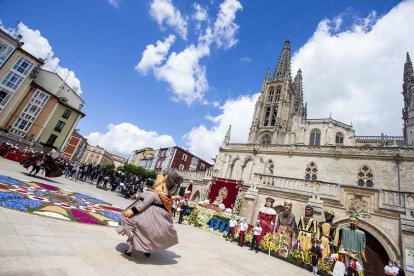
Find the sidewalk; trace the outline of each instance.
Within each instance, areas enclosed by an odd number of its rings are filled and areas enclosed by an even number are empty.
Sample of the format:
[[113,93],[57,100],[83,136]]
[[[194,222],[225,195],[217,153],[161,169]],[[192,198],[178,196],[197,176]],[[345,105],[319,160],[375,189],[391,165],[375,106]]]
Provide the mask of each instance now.
[[[0,275],[134,275],[285,275],[308,275],[312,273],[262,253],[255,253],[246,247],[241,248],[234,243],[227,242],[219,236],[191,226],[175,224],[179,238],[179,244],[164,251],[153,253],[150,258],[146,258],[141,252],[133,252],[132,257],[126,257],[122,253],[126,248],[125,238],[116,234],[115,228],[81,224],[28,214],[0,207]],[[37,181],[79,192],[102,199],[123,208],[131,202],[119,196],[113,192],[101,190],[86,182],[75,182],[62,177],[44,181]],[[0,174],[27,180],[36,180],[23,174],[26,170],[15,162],[0,158]]]

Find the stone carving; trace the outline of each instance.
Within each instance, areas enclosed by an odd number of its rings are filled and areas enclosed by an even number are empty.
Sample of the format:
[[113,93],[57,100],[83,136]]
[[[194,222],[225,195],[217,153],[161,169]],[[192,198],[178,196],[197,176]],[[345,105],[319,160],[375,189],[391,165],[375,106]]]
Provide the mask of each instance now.
[[364,197],[360,195],[354,195],[353,199],[351,199],[351,202],[349,208],[347,212],[348,215],[356,215],[365,218],[370,218],[370,216],[368,212],[368,202],[362,198]]

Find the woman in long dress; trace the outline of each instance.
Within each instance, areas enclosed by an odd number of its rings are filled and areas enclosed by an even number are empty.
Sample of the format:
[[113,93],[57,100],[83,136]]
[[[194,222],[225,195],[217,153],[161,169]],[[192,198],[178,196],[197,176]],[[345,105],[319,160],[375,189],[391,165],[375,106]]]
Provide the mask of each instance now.
[[174,169],[168,169],[159,173],[155,182],[154,186],[151,190],[141,193],[139,197],[135,202],[125,209],[122,215],[121,224],[117,229],[118,234],[125,235],[128,237],[129,248],[124,253],[130,257],[133,250],[144,252],[148,258],[150,253],[166,249],[178,243],[178,239],[176,231],[173,225],[172,210],[173,199],[170,197],[176,193],[183,179]]

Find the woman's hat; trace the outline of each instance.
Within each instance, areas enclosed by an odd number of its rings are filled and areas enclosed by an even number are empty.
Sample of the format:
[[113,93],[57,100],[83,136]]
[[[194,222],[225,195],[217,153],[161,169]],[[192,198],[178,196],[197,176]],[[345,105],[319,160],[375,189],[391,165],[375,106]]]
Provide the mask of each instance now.
[[342,247],[337,253],[343,254],[347,254],[347,253]]
[[350,253],[349,256],[351,258],[356,260],[356,257],[354,253]]

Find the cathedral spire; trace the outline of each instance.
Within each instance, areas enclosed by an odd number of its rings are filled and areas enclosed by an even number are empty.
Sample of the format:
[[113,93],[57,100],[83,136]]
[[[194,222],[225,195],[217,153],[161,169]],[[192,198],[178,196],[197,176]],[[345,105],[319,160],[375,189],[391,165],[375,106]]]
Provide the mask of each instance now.
[[402,111],[403,127],[403,135],[408,145],[412,145],[414,140],[414,124],[408,119],[414,117],[414,77],[413,66],[410,57],[409,53],[407,51],[406,56],[406,61],[404,65],[403,85],[402,86],[403,89],[404,107]]
[[273,80],[281,80],[290,79],[291,75],[290,66],[290,42],[288,38],[285,42],[282,52],[279,58],[278,64],[273,74],[272,79]]
[[229,125],[229,127],[224,139],[222,145],[225,146],[230,142],[231,129],[231,125]]
[[265,75],[262,86],[262,92],[264,91],[266,84],[269,79],[270,73],[270,69],[268,68]]
[[299,68],[292,84],[292,88],[294,95],[294,105],[293,114],[300,115],[298,116],[303,116],[304,107],[303,104],[303,85],[302,72]]

